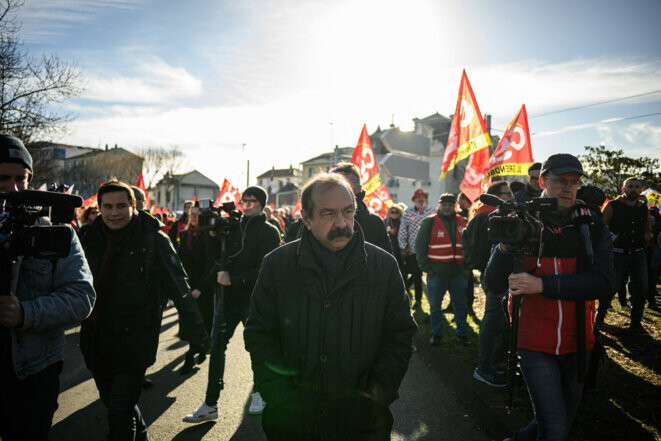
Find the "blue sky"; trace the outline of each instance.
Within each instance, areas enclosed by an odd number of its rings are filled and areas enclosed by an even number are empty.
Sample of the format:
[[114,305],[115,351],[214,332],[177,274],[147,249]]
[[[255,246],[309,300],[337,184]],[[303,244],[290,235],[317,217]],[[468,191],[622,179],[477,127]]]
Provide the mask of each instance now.
[[661,89],[661,3],[657,1],[446,2],[431,0],[242,1],[70,0],[28,0],[20,12],[24,39],[31,53],[50,52],[77,63],[83,71],[88,88],[84,95],[64,106],[78,115],[69,132],[58,141],[94,146],[117,143],[128,148],[179,145],[186,153],[184,169],[196,168],[220,183],[224,177],[240,186],[245,182],[242,161],[250,158],[253,177],[271,167],[287,167],[329,150],[331,145],[354,146],[364,122],[370,132],[393,121],[405,130],[412,128],[411,118],[453,113],[462,68],[466,68],[482,112],[493,114],[493,127],[504,129],[524,102],[528,108],[534,157],[540,160],[556,152],[582,153],[583,146],[603,144],[623,149],[629,155],[661,158],[661,115],[618,121],[624,118],[661,112],[661,93],[580,110],[536,117],[545,113]]

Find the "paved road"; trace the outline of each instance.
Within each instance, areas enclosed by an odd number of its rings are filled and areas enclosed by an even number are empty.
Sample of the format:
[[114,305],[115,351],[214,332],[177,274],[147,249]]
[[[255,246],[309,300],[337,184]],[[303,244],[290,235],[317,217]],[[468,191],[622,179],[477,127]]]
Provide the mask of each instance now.
[[[165,311],[157,361],[147,372],[155,387],[143,391],[139,405],[149,426],[149,434],[152,441],[172,440],[181,441],[213,440],[252,441],[265,441],[260,424],[260,417],[247,415],[248,401],[253,379],[248,355],[244,350],[241,326],[229,344],[225,389],[221,395],[218,421],[195,425],[189,425],[181,421],[182,417],[197,407],[204,398],[208,360],[191,376],[181,376],[177,372],[182,363],[186,347],[177,337],[176,311],[172,308]],[[395,419],[392,441],[490,440],[452,393],[418,355],[414,354],[400,391],[401,398],[392,406]],[[59,398],[59,408],[55,415],[51,437],[51,441],[104,441],[107,430],[105,409],[98,398],[98,393],[77,347],[78,329],[68,331],[69,346],[62,377],[62,391]]]

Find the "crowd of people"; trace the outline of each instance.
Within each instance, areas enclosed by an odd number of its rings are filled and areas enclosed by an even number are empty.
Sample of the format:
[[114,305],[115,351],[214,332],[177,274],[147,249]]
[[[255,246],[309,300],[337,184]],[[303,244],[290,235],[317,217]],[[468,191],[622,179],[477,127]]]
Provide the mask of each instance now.
[[[485,296],[474,378],[495,388],[507,385],[498,348],[507,346],[506,331],[516,332],[518,357],[535,413],[532,423],[516,432],[510,440],[566,440],[580,401],[592,349],[616,291],[631,298],[631,332],[640,332],[645,303],[656,310],[656,286],[661,258],[661,218],[657,209],[646,206],[643,181],[633,176],[624,181],[621,195],[606,204],[604,192],[583,182],[586,175],[579,160],[570,154],[557,154],[529,167],[526,185],[496,180],[485,191],[511,207],[532,204],[533,198],[554,198],[558,206],[535,214],[540,237],[526,239],[527,247],[490,236],[489,223],[499,208],[446,192],[434,205],[422,189],[414,190],[409,208],[403,202],[390,206],[384,220],[366,206],[357,167],[344,162],[308,181],[302,190],[300,215],[295,219],[287,208],[271,209],[266,190],[256,185],[241,193],[242,215],[219,222],[214,228],[200,226],[200,203],[187,200],[180,218],[145,212],[143,191],[112,178],[98,189],[98,207],[85,207],[71,227],[70,253],[65,257],[48,260],[12,254],[12,234],[1,235],[3,290],[0,299],[0,439],[7,440],[46,440],[57,403],[67,327],[82,322],[79,345],[107,412],[109,440],[148,440],[147,427],[138,405],[146,371],[156,360],[163,308],[171,303],[179,312],[179,336],[190,344],[180,373],[187,374],[209,357],[206,393],[199,406],[181,418],[188,424],[218,419],[218,400],[223,389],[227,344],[242,323],[246,350],[250,353],[254,378],[249,413],[262,415],[262,425],[268,440],[389,440],[393,422],[389,406],[395,400],[414,348],[413,337],[418,329],[412,312],[421,311],[425,287],[429,306],[430,346],[443,345],[448,325],[443,312],[452,312],[457,342],[470,347],[467,316],[476,314],[473,307],[477,274]],[[32,158],[18,138],[0,134],[0,193],[28,189],[32,176]],[[443,310],[443,298],[449,290],[451,306]],[[518,327],[509,326],[512,314],[518,316]]]

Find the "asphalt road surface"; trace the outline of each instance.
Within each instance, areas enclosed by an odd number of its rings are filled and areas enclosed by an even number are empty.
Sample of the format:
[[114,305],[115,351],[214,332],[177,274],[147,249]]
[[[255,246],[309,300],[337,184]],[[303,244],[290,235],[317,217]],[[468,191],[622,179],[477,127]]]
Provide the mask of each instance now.
[[[252,388],[252,374],[248,353],[244,350],[241,325],[237,330],[229,345],[225,375],[225,387],[219,400],[219,420],[192,426],[182,421],[182,417],[195,409],[204,400],[208,367],[208,359],[192,374],[183,376],[178,373],[187,347],[176,335],[178,329],[176,310],[170,308],[165,310],[157,360],[147,373],[154,383],[153,388],[142,391],[139,405],[148,426],[151,441],[173,440],[180,441],[214,440],[251,441],[265,441],[258,416],[248,415],[249,396]],[[392,441],[452,440],[477,441],[490,439],[455,396],[442,382],[438,375],[415,353],[412,358],[407,374],[400,389],[400,398],[391,406],[395,420]],[[79,327],[68,331],[68,349],[61,381],[61,393],[59,397],[59,408],[54,417],[50,441],[103,441],[107,433],[106,410],[100,401],[97,390],[78,347]]]

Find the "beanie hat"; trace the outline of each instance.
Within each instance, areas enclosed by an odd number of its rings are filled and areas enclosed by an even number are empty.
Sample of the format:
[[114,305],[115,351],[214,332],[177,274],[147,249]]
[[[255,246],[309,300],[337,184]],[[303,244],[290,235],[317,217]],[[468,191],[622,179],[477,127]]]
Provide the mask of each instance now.
[[457,201],[456,196],[450,193],[445,193],[440,196],[439,203],[448,202],[456,203],[455,202]]
[[266,205],[268,197],[266,190],[260,186],[252,186],[247,188],[246,188],[242,194],[242,196],[246,196],[246,195],[255,197],[259,202],[263,210]]
[[25,147],[21,140],[11,135],[5,134],[0,134],[0,163],[5,162],[13,162],[22,164],[29,170],[31,175],[33,172],[33,161],[31,155]]

